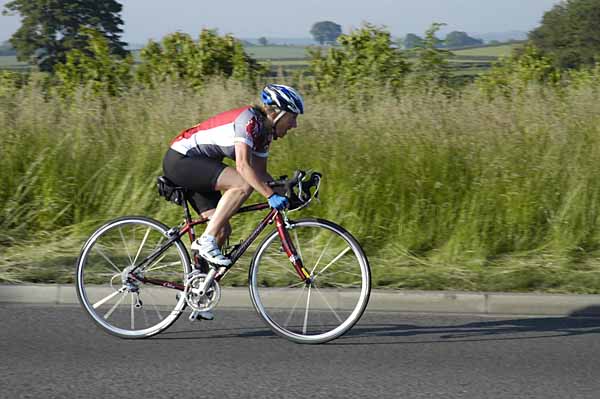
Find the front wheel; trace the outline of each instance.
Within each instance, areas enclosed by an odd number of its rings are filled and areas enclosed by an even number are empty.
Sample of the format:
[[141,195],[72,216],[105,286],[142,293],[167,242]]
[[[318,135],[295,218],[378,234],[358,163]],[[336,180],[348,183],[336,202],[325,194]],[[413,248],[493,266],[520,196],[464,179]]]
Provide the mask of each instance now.
[[370,293],[371,279],[368,261],[361,247],[351,234],[336,224],[322,219],[304,219],[291,222],[288,229],[292,243],[305,268],[310,274],[310,282],[306,282],[299,277],[282,246],[278,233],[274,231],[260,244],[252,261],[249,271],[249,286],[251,299],[258,313],[274,332],[297,343],[317,344],[327,342],[344,334],[359,320],[367,305]]

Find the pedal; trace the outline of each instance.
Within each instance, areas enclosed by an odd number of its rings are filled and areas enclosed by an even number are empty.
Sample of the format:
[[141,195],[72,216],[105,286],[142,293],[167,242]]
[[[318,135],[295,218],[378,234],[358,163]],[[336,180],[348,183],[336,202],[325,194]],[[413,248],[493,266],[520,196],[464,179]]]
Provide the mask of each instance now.
[[190,322],[194,322],[195,321],[198,319],[198,315],[199,311],[192,311],[189,316],[188,318]]
[[210,311],[198,311],[196,310],[191,312],[189,317],[189,321],[193,322],[199,320],[213,320],[214,318],[214,314]]

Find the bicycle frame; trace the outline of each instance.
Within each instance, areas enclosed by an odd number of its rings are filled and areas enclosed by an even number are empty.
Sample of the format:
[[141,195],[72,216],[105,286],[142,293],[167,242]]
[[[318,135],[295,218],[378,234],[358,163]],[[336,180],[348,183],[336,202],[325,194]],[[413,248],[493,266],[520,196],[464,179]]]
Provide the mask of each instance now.
[[[282,212],[272,209],[259,224],[252,233],[229,254],[232,263],[223,273],[219,273],[214,279],[218,282],[245,252],[248,248],[269,224],[275,223],[282,246],[300,279],[302,281],[310,283],[310,275],[304,267],[300,258],[297,254],[287,229],[287,221]],[[198,225],[206,223],[209,219],[198,219],[194,220],[191,216],[187,201],[184,201],[185,222],[181,228],[173,228],[169,230],[170,236],[169,240],[154,252],[132,268],[129,275],[136,280],[145,283],[176,289],[182,291],[185,289],[184,285],[168,281],[146,278],[142,275],[136,275],[135,272],[156,260],[161,255],[176,241],[181,239],[186,233],[189,237],[192,243],[195,239],[195,234],[194,227]],[[261,203],[242,207],[235,214],[268,209],[271,207],[266,203]],[[199,264],[201,259],[195,254],[194,264]]]

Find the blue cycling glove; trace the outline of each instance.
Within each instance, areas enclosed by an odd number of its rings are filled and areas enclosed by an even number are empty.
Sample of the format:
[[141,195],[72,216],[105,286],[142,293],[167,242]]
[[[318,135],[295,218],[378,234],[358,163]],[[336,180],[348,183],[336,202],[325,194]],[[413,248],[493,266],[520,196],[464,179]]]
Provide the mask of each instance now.
[[268,202],[271,208],[274,208],[278,210],[282,210],[286,208],[288,206],[289,202],[287,198],[278,194],[275,193],[268,197]]

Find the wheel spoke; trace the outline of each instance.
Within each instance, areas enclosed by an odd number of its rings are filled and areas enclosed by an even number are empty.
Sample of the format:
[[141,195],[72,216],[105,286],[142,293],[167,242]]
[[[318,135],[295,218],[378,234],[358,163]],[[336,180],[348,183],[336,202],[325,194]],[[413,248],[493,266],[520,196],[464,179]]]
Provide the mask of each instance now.
[[135,318],[134,314],[135,304],[134,305],[135,299],[133,291],[131,294],[131,329],[134,330],[135,328],[134,320]]
[[322,274],[331,266],[351,249],[351,247],[348,247],[345,249],[335,258],[318,273],[313,277],[315,278]]
[[331,311],[340,323],[344,322],[343,321],[339,316],[338,314],[333,308],[330,304],[326,297],[323,294],[317,287],[314,287],[316,292],[318,293],[327,306]]
[[284,288],[293,288],[297,287],[301,285],[306,285],[306,283],[304,281],[300,281],[300,282],[292,284],[293,285],[289,285],[286,287]]
[[343,283],[327,282],[327,284],[333,287],[338,288],[346,288],[344,289],[351,288],[357,288],[361,286],[361,281],[356,281],[358,282]]
[[161,237],[160,237],[157,243],[156,245],[155,243],[154,250],[155,250],[161,247],[162,243],[165,239],[165,237],[163,236]]
[[159,320],[163,320],[163,318],[158,309],[155,303],[157,303],[157,302],[154,296],[149,289],[148,291],[144,291],[154,300],[152,303],[152,305],[156,313]]
[[131,265],[133,265],[133,260],[131,257],[128,246],[125,239],[122,231],[122,227],[120,226],[118,230],[122,240],[126,252]]
[[100,254],[110,265],[112,265],[115,271],[120,274],[121,272],[121,271],[116,264],[112,262],[108,257],[99,247],[100,246],[94,246],[94,250]]
[[310,273],[311,275],[311,277],[318,266],[322,258],[326,252],[335,236],[332,235],[329,239],[325,247],[321,253],[316,263],[312,269]]
[[304,320],[303,327],[302,332],[303,330],[303,334],[306,334],[307,332],[308,315],[310,303],[311,289],[311,285],[309,285],[308,288],[307,300],[306,304]]
[[167,255],[168,254],[164,254],[151,265],[146,268],[143,268],[143,272],[144,271],[148,272],[161,269],[170,266],[170,264],[166,264],[166,265],[155,268],[152,267],[160,263]]
[[302,252],[300,244],[298,240],[297,231],[292,229],[294,237],[294,242],[295,248],[299,256],[301,261],[304,263],[304,259],[302,255]]
[[93,308],[96,309],[101,306],[108,301],[119,294],[124,292],[126,289],[127,288],[123,287],[117,291],[114,292],[102,299],[94,304],[93,303]]
[[303,294],[306,287],[306,285],[305,284],[300,292],[296,301],[290,312],[288,317],[284,325],[286,327],[288,326],[295,311],[298,305],[299,304]]
[[270,259],[270,261],[268,264],[269,266],[273,264],[282,269],[288,273],[296,277],[297,277],[297,273],[294,271],[292,271],[291,264],[287,258],[286,257],[285,261],[279,257],[275,259]]
[[144,247],[146,241],[150,232],[150,227],[148,227],[145,234],[143,239],[139,247],[134,260],[133,263],[133,265],[135,265],[143,247]]
[[126,292],[122,292],[122,294],[118,301],[114,304],[111,308],[104,316],[105,319],[108,320],[114,311],[121,303],[126,296]]
[[361,275],[357,273],[353,273],[345,270],[341,270],[331,271],[331,269],[327,275],[329,277],[342,274],[345,275],[357,277],[360,279],[361,277]]
[[148,326],[150,324],[149,321],[146,311],[144,306],[142,306],[141,311],[142,314],[144,319],[145,324],[143,325]]
[[[279,269],[283,269],[286,273],[290,274],[295,277],[299,279],[298,274],[296,271],[292,269],[292,265],[287,259],[283,262],[278,260],[271,261],[265,266],[269,266],[275,264]],[[268,273],[272,273],[278,276],[277,272],[273,271],[274,270],[270,270],[264,273],[264,274]]]

